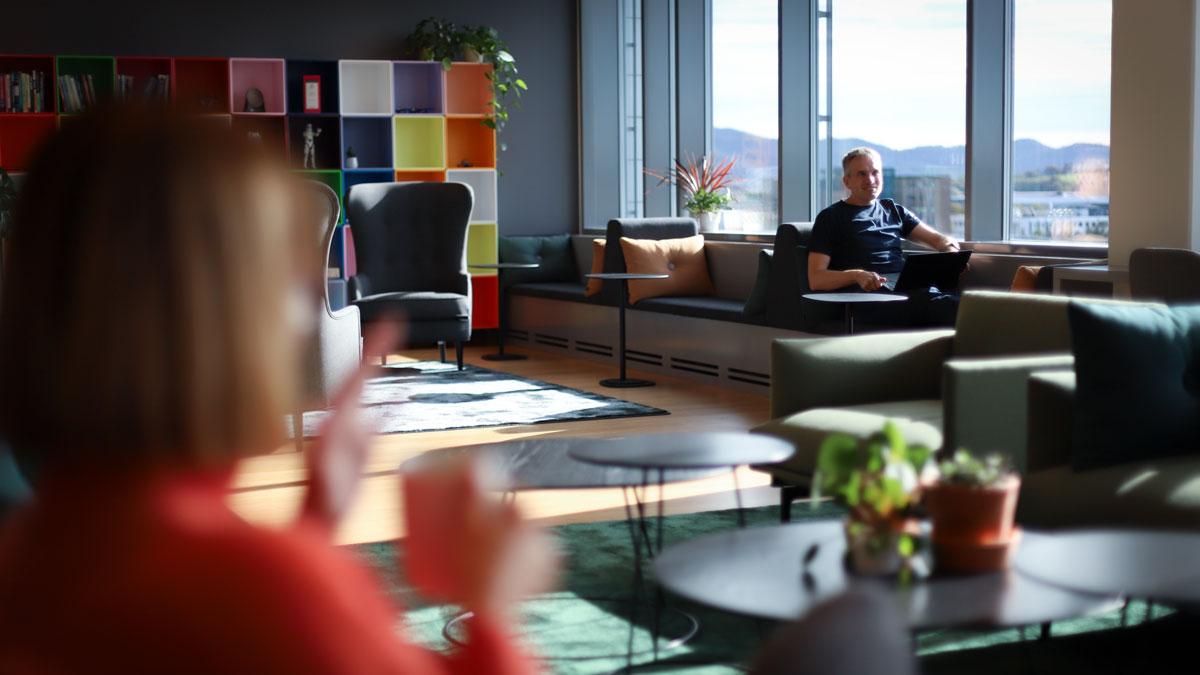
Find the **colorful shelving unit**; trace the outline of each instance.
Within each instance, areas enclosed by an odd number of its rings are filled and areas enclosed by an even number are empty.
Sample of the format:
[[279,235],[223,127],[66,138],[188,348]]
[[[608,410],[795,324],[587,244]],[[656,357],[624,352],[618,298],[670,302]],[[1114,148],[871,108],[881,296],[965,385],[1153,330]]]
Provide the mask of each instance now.
[[[498,326],[498,289],[496,272],[471,266],[497,262],[498,211],[495,132],[482,123],[491,112],[487,64],[455,63],[448,72],[437,62],[362,60],[45,55],[0,55],[0,74],[38,70],[49,95],[45,112],[0,113],[0,165],[20,180],[39,144],[74,117],[66,113],[57,75],[91,75],[97,101],[116,95],[118,76],[132,77],[128,97],[138,101],[150,80],[165,75],[170,87],[166,97],[178,110],[197,114],[262,142],[267,149],[286,159],[303,176],[329,184],[341,198],[355,185],[374,182],[461,182],[472,186],[476,198],[468,232],[468,263],[474,296],[472,328],[486,329]],[[346,279],[355,272],[352,238],[343,212],[331,251],[329,266],[338,276],[328,279],[331,302],[337,307],[346,302]],[[303,167],[304,133],[309,124],[321,133],[314,139],[316,168]],[[320,85],[318,111],[306,110],[305,81],[316,77]],[[264,111],[246,111],[246,93],[254,87],[263,93]],[[353,147],[359,163],[355,169],[346,166],[346,150]]]

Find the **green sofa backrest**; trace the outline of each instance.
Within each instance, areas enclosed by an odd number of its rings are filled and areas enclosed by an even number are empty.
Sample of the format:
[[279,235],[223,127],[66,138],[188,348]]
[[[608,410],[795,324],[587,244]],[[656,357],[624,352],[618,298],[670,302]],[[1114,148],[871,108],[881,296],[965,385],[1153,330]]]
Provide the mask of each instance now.
[[[960,357],[1071,352],[1070,332],[1066,308],[1071,301],[1081,299],[1062,296],[992,291],[968,291],[963,294],[956,321],[953,356]],[[1155,304],[1128,301],[1086,298],[1087,302],[1110,304]]]

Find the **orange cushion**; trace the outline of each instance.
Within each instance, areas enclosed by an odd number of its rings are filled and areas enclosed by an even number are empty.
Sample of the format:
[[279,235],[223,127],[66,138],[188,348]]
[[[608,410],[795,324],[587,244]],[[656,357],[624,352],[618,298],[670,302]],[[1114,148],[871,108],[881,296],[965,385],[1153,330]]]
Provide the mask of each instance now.
[[1042,268],[1041,266],[1021,266],[1017,270],[1010,288],[1011,292],[1024,292],[1031,293],[1035,292],[1035,283],[1037,275]]
[[[596,274],[604,273],[604,263],[606,240],[602,238],[592,240],[593,250],[592,264],[590,274]],[[603,280],[599,279],[588,279],[585,291],[585,297],[589,297],[598,293],[602,290]]]
[[621,238],[620,242],[628,273],[669,274],[668,279],[634,280],[629,281],[629,302],[635,304],[645,298],[665,296],[696,296],[711,295],[715,292],[708,271],[702,234],[690,237],[660,240]]

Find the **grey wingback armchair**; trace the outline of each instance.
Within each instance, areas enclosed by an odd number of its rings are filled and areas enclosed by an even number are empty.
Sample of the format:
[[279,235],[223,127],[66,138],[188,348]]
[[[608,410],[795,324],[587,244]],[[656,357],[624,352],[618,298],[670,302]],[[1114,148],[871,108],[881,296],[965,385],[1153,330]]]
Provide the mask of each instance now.
[[398,318],[405,320],[408,341],[415,342],[455,343],[458,369],[463,367],[462,347],[471,337],[471,286],[466,264],[466,243],[470,216],[473,206],[473,191],[463,183],[377,183],[354,185],[347,196],[347,212],[351,221],[358,273],[350,278],[349,291],[353,304],[360,309],[363,323]]
[[[341,386],[351,374],[355,372],[361,363],[362,349],[360,313],[357,307],[349,306],[336,311],[332,310],[326,290],[320,307],[315,339],[311,341],[305,369],[305,407],[293,415],[293,431],[298,450],[302,447],[303,433],[303,410],[313,410],[328,407]],[[317,181],[305,181],[307,194],[312,201],[311,222],[319,245],[318,258],[321,287],[326,288],[325,269],[340,213],[340,207],[337,194],[329,186]]]

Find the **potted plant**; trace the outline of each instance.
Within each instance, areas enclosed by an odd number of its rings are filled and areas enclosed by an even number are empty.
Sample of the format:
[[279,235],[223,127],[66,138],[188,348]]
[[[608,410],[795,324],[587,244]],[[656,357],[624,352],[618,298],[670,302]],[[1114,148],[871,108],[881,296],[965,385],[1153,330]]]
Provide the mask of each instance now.
[[348,146],[346,152],[346,158],[345,165],[347,169],[358,169],[358,158],[352,146]]
[[[486,26],[468,27],[459,33],[460,47],[464,60],[491,64],[492,68],[487,74],[489,81],[489,88],[493,98],[489,104],[492,109],[492,115],[484,119],[482,123],[500,133],[508,121],[510,106],[521,107],[519,99],[523,91],[528,89],[526,83],[519,77],[513,56],[507,51],[506,44],[500,40],[496,29]],[[500,151],[506,150],[506,143],[499,142]]]
[[447,70],[451,68],[454,51],[461,41],[461,33],[454,24],[448,20],[429,17],[419,21],[413,32],[405,38],[405,47],[408,57],[418,60],[441,62],[443,69]]
[[928,447],[907,445],[896,426],[888,420],[882,430],[872,435],[864,442],[844,434],[834,434],[825,439],[819,451],[817,470],[813,482],[813,498],[830,493],[850,510],[845,525],[848,562],[851,569],[859,574],[884,575],[896,573],[915,552],[919,527],[913,512],[920,495],[920,476],[932,454]]
[[962,572],[992,571],[1008,567],[1020,533],[1013,525],[1021,478],[1013,471],[1007,456],[997,454],[977,457],[960,448],[949,460],[940,463],[938,479],[923,487],[925,507],[932,524],[932,538],[935,554],[935,564],[939,570]]
[[736,158],[717,163],[712,157],[704,157],[698,164],[693,156],[689,156],[687,165],[677,160],[674,168],[663,174],[650,169],[643,169],[646,173],[659,179],[656,189],[664,183],[671,183],[682,190],[685,201],[684,206],[699,223],[701,232],[716,232],[719,218],[719,211],[727,207],[734,201],[728,189],[729,184],[742,180],[729,177],[729,173],[736,162]]

